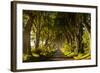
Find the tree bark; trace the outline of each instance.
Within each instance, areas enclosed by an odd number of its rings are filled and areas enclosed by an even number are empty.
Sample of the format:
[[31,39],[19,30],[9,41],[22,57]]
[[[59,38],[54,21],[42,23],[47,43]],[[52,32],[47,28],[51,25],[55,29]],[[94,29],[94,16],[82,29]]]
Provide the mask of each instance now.
[[28,13],[29,19],[26,25],[26,26],[23,31],[23,52],[24,54],[32,56],[31,48],[30,41],[30,34],[33,21],[34,16],[33,18],[32,13],[30,13],[29,15]]
[[30,40],[30,32],[26,30],[23,32],[23,53],[29,55],[31,55],[31,51]]
[[40,37],[40,32],[38,30],[36,33],[36,40],[35,44],[35,48],[37,51],[39,47]]

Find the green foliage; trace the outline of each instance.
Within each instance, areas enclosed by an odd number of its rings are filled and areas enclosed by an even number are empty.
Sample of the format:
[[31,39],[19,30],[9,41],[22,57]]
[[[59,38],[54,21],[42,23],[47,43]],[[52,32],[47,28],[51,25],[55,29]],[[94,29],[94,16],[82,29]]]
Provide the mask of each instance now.
[[67,57],[73,56],[72,50],[71,52],[72,47],[69,43],[65,43],[64,42],[63,47],[61,50],[65,56],[69,56]]
[[82,38],[83,39],[82,42],[84,45],[84,49],[85,53],[90,53],[90,35],[88,31],[86,30],[84,30]]
[[26,61],[30,59],[31,55],[23,54],[23,61]]
[[32,48],[32,54],[34,57],[38,57],[42,56],[47,57],[52,57],[56,51],[53,46],[49,46],[47,47],[42,45],[38,48],[39,49],[37,50],[41,52],[37,53],[35,48]]
[[64,55],[68,57],[72,57],[77,60],[78,59],[90,59],[91,55],[90,57],[90,36],[89,32],[85,29],[82,36],[82,43],[84,44],[83,49],[84,49],[84,53],[79,53],[76,55],[74,51],[72,50],[74,50],[76,45],[76,41],[72,41],[74,42],[72,44],[64,42],[66,43],[63,44],[63,48],[61,50],[64,54]]
[[[23,12],[23,24],[25,25],[23,25],[25,28],[28,21],[29,20],[30,20],[29,14],[33,19],[31,20],[33,20],[31,24],[32,24],[31,31],[30,30],[29,35],[30,33],[29,44],[31,40],[32,41],[34,45],[35,46],[28,45],[32,47],[31,48],[32,56],[36,58],[45,57],[52,57],[54,56],[56,52],[56,48],[60,49],[62,53],[63,53],[65,57],[69,57],[73,59],[90,59],[90,34],[89,30],[91,29],[87,29],[91,26],[87,27],[85,26],[86,24],[84,26],[84,27],[80,25],[81,22],[86,23],[85,18],[90,18],[90,15],[88,14],[78,13],[74,13],[58,12],[52,12],[48,11],[50,12],[42,11],[25,11],[25,15]],[[25,60],[29,60],[30,55],[24,55],[23,58]],[[83,54],[78,51],[82,48],[82,50],[84,50]],[[82,45],[83,43],[83,49],[82,47],[80,48],[79,44]],[[83,40],[78,40],[79,38]],[[89,21],[88,23],[90,23]],[[81,33],[81,37],[80,35]],[[77,51],[77,55],[76,53]]]
[[86,59],[90,59],[91,57],[91,56],[90,52],[91,54],[90,49],[90,35],[86,28],[84,28],[84,30],[82,38],[82,42],[84,45],[84,53],[80,53],[76,56],[72,57],[77,60]]
[[74,56],[73,58],[77,60],[86,59],[90,59],[91,57],[89,53],[85,54],[79,53],[78,56]]
[[47,47],[43,46],[42,48],[41,46],[41,51],[40,55],[48,57],[52,57],[54,55],[55,51],[55,49],[53,47],[49,46]]

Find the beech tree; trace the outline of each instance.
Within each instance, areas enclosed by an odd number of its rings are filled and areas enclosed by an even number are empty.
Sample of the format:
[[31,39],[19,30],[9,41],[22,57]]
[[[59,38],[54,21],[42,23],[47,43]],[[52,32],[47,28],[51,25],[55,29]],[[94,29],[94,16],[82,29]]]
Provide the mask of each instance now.
[[[56,51],[66,46],[65,49],[67,49],[69,48],[71,52],[74,52],[74,55],[78,55],[80,53],[85,53],[85,48],[87,48],[86,43],[90,44],[89,43],[90,39],[91,29],[91,15],[87,13],[78,13],[62,12],[58,12],[42,11],[35,11],[27,10],[23,10],[23,54],[29,55],[28,57],[33,60],[35,57],[36,55],[38,58],[39,59],[43,57],[47,57],[54,56]],[[88,37],[88,41],[86,42],[85,38],[86,36]],[[31,42],[35,45],[33,46],[31,46]],[[33,39],[31,39],[31,35],[32,37]],[[63,51],[66,52],[68,51]],[[32,41],[30,40],[34,40]],[[35,51],[32,51],[33,50]]]

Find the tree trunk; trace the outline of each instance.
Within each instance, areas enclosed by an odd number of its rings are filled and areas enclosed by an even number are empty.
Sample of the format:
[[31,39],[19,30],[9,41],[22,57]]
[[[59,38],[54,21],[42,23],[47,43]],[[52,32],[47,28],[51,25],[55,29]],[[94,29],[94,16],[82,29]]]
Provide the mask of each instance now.
[[84,53],[84,46],[82,42],[83,38],[82,40],[83,30],[83,24],[81,22],[79,30],[79,50],[78,51],[82,53]]
[[30,34],[33,21],[33,17],[31,13],[29,16],[28,14],[29,18],[29,19],[26,25],[26,26],[23,31],[23,52],[24,54],[32,56],[31,48],[30,41]]
[[83,46],[82,41],[83,29],[83,25],[81,23],[78,28],[78,33],[76,35],[75,39],[76,43],[76,47],[74,51],[78,54],[80,51],[80,53],[84,53],[84,44]]
[[37,21],[38,19],[37,26],[36,36],[35,47],[36,53],[40,55],[41,50],[39,49],[40,39],[41,26],[41,22],[42,24],[41,19],[41,11],[37,16]]
[[24,31],[23,34],[23,53],[29,55],[31,55],[31,51],[30,40],[30,32],[28,31]]
[[36,32],[36,38],[35,47],[36,51],[39,47],[40,37],[40,32]]

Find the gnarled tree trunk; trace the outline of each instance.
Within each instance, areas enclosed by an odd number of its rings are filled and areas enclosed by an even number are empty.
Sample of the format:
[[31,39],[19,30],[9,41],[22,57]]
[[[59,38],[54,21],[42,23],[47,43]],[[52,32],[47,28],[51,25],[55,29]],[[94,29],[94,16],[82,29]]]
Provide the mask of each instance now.
[[29,18],[26,25],[23,30],[23,54],[27,55],[32,56],[31,48],[30,41],[30,34],[32,26],[34,16],[32,16],[32,13],[28,13],[26,14],[30,17]]

